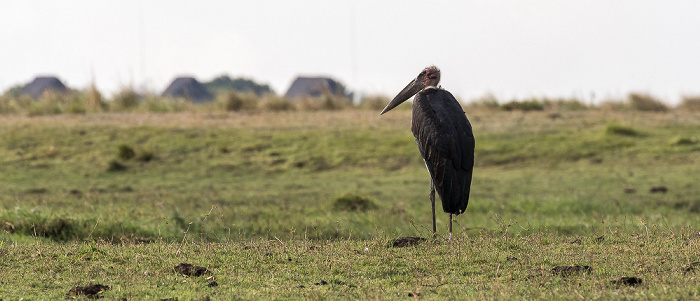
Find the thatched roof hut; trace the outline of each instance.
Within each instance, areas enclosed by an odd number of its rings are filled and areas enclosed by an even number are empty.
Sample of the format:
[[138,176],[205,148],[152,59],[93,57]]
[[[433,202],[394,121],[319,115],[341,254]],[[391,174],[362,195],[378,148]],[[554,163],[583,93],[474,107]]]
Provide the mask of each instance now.
[[45,92],[50,91],[58,93],[65,93],[67,90],[66,86],[56,77],[52,76],[38,76],[31,82],[25,85],[22,89],[20,95],[28,95],[33,98],[36,99],[40,98]]
[[300,77],[302,76],[296,78],[284,96],[289,99],[292,99],[300,97],[319,97],[328,94],[342,96],[344,96],[344,88],[341,84],[330,78],[324,77]]
[[208,102],[213,100],[213,97],[206,87],[194,78],[192,77],[178,77],[172,82],[162,94],[163,97],[181,97],[187,99],[196,103],[201,102]]

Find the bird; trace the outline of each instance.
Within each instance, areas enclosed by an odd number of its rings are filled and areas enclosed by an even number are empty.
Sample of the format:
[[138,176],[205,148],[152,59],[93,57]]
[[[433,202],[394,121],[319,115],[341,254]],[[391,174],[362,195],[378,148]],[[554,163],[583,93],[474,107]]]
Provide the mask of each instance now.
[[462,107],[452,94],[438,85],[441,77],[441,71],[435,66],[427,67],[389,102],[379,115],[383,115],[415,95],[412,108],[411,129],[421,155],[430,174],[430,190],[429,197],[432,207],[432,215],[433,237],[437,236],[435,209],[435,190],[441,199],[443,211],[449,214],[448,242],[452,237],[452,215],[458,215],[465,212],[469,199],[474,163],[475,140],[473,134],[472,127]]

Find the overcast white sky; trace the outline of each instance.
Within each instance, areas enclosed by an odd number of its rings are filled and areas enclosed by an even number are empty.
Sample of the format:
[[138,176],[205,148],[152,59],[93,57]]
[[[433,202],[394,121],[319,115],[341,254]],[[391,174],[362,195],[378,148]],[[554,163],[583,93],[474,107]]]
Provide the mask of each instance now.
[[0,7],[0,90],[30,81],[37,75],[56,75],[74,89],[88,87],[94,74],[98,89],[110,94],[127,85],[160,93],[176,75],[192,75],[204,82],[222,74],[247,77],[270,85],[278,93],[284,93],[296,75],[328,75],[363,93],[393,95],[399,91],[426,66],[434,64],[442,69],[442,86],[463,100],[469,100],[491,92],[502,101],[533,96],[575,96],[588,101],[622,97],[631,91],[648,92],[671,103],[678,102],[681,95],[700,94],[700,1],[596,0],[568,1],[561,0],[401,1],[352,0],[344,1],[133,1],[71,0],[61,1],[3,0]]

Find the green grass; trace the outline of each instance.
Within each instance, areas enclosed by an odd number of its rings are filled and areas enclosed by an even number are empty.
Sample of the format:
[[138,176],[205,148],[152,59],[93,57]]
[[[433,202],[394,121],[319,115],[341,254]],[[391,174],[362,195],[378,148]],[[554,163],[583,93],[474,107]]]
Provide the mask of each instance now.
[[[694,230],[651,227],[648,232],[636,233],[605,232],[598,236],[564,236],[550,230],[511,236],[504,233],[505,228],[494,231],[475,231],[457,234],[449,244],[442,239],[423,242],[415,247],[397,248],[388,247],[390,238],[382,235],[366,240],[307,240],[301,239],[239,240],[223,243],[165,243],[113,245],[99,242],[57,244],[38,241],[26,244],[5,243],[0,246],[0,253],[3,257],[0,294],[6,299],[63,299],[72,287],[99,283],[112,288],[104,293],[106,301],[124,298],[128,300],[177,298],[181,300],[280,299],[403,299],[412,294],[431,299],[510,300],[535,299],[695,299],[699,296],[697,271],[684,272],[685,268],[698,259],[698,233]],[[172,269],[181,262],[206,267],[212,274],[199,277],[184,277]],[[550,272],[555,266],[590,265],[593,272],[561,277]],[[635,287],[620,286],[610,283],[622,277],[639,277],[643,283]],[[216,287],[207,286],[213,281],[217,283]]]
[[[679,273],[684,265],[700,260],[697,234],[700,227],[700,189],[697,185],[700,119],[691,113],[566,111],[551,119],[550,112],[510,112],[476,109],[468,111],[477,142],[476,161],[470,204],[465,214],[456,217],[454,242],[444,243],[447,218],[438,207],[438,240],[403,249],[386,248],[391,239],[403,236],[430,236],[429,178],[409,130],[410,112],[402,109],[380,117],[376,111],[245,113],[94,114],[45,117],[4,116],[0,118],[0,251],[3,269],[1,298],[62,298],[72,286],[99,283],[113,286],[107,298],[202,298],[210,295],[213,299],[300,298],[405,298],[410,291],[429,298],[507,299],[532,298],[645,298],[653,295],[679,299],[697,297],[697,278]],[[202,279],[184,279],[171,271],[181,261],[212,268],[221,287],[208,288]],[[595,274],[570,279],[549,275],[554,265],[591,265]],[[645,281],[640,288],[610,288],[609,281],[623,276],[639,276]],[[652,186],[667,186],[668,193],[649,193]],[[313,286],[322,279],[332,284]]]

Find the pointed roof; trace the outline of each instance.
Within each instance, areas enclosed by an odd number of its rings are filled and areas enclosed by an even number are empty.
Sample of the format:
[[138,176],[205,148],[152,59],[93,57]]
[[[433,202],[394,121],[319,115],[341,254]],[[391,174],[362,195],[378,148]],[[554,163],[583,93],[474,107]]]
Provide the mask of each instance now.
[[170,84],[162,94],[163,97],[181,97],[185,98],[194,102],[205,102],[212,101],[213,97],[206,87],[194,78],[192,77],[178,77]]
[[291,99],[307,96],[314,97],[319,97],[327,93],[338,95],[342,95],[343,93],[341,86],[333,79],[325,77],[306,77],[298,76],[288,90],[285,95],[286,98]]
[[36,99],[40,98],[46,91],[52,91],[60,93],[65,93],[67,90],[66,86],[55,76],[38,76],[31,82],[27,84],[22,88],[21,95],[28,95],[33,98]]

